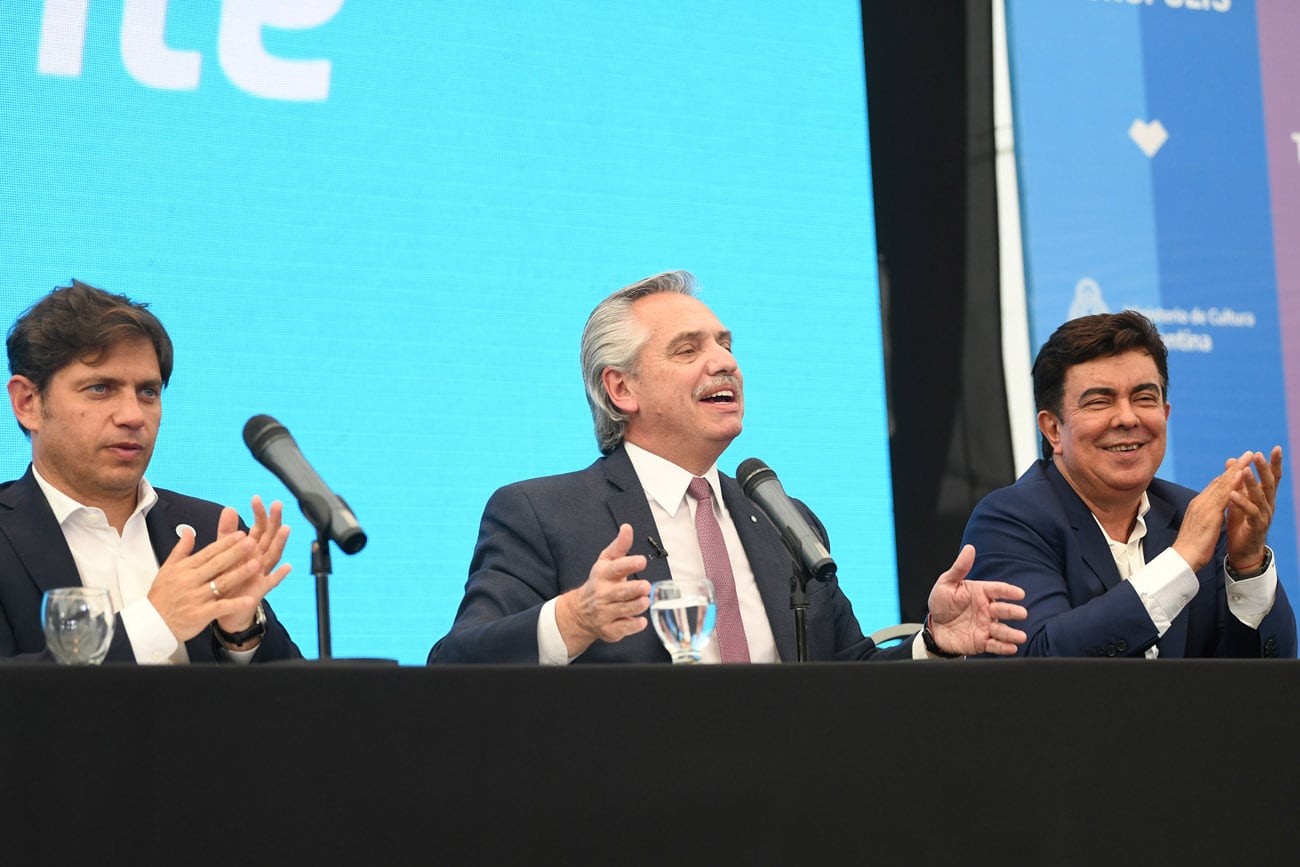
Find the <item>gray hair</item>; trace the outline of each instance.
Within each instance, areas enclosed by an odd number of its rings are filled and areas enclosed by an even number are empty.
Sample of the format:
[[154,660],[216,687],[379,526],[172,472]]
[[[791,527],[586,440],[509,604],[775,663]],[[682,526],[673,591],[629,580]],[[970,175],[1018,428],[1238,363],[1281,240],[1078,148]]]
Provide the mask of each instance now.
[[676,270],[653,275],[616,291],[599,304],[590,315],[582,335],[580,359],[588,402],[591,408],[597,441],[602,454],[610,454],[624,439],[627,416],[615,406],[604,387],[603,372],[611,368],[635,377],[638,373],[638,360],[640,352],[650,335],[633,314],[633,303],[642,298],[659,293],[675,293],[694,297],[696,293],[695,277],[687,271]]

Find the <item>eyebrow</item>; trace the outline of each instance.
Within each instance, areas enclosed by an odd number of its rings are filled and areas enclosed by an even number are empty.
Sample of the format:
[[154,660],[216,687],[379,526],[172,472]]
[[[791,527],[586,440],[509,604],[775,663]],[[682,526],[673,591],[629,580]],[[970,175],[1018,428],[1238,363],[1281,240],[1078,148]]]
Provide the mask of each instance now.
[[[1083,390],[1078,399],[1082,401],[1092,396],[1101,396],[1114,397],[1118,392],[1116,389],[1107,387],[1095,387]],[[1160,387],[1157,383],[1151,382],[1138,384],[1128,393],[1135,394],[1146,391],[1154,391],[1158,396],[1161,392]]]
[[132,382],[124,378],[100,375],[87,375],[74,380],[72,384],[74,388],[79,388],[93,384],[102,384],[116,386],[122,386],[131,385],[137,388],[143,387],[162,388],[162,379],[148,379],[138,382]]
[[[706,332],[699,330],[694,331],[679,333],[667,344],[671,348],[685,342],[698,341],[706,336]],[[720,343],[732,340],[732,332],[728,330],[724,329],[715,333],[715,339]]]

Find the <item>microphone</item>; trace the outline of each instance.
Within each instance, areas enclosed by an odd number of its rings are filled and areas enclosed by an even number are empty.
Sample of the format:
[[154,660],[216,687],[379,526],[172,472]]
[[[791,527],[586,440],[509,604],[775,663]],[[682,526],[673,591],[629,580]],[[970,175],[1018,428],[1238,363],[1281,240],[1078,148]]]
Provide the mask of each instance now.
[[286,428],[272,417],[262,414],[250,418],[244,427],[243,438],[255,459],[276,475],[297,498],[302,512],[318,531],[325,532],[347,555],[355,554],[365,546],[367,537],[347,504],[331,490],[308,463]]
[[835,576],[837,567],[820,538],[786,493],[773,470],[757,458],[750,458],[740,464],[736,474],[745,494],[761,508],[777,527],[788,550],[807,578],[827,581]]

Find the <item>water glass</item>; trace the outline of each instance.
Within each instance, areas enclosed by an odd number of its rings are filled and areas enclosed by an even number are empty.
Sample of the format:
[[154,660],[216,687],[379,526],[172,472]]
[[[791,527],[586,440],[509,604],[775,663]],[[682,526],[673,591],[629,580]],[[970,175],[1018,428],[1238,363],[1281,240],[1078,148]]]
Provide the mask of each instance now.
[[115,621],[109,592],[106,588],[64,587],[45,592],[43,607],[44,631],[48,648],[61,665],[98,665],[105,658],[112,640]]
[[658,636],[672,657],[673,664],[690,664],[700,662],[702,652],[712,638],[716,616],[714,588],[708,579],[656,581],[651,585],[651,621]]

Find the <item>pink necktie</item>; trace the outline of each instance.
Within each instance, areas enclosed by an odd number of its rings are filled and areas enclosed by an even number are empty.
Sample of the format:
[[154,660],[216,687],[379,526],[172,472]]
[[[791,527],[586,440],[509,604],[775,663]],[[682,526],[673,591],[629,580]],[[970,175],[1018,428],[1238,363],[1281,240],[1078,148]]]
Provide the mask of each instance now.
[[697,536],[703,557],[705,576],[713,583],[716,600],[716,634],[722,662],[746,663],[750,661],[749,652],[738,601],[733,572],[721,531],[713,512],[711,492],[708,481],[697,476],[689,483],[688,492],[697,502],[695,521]]

